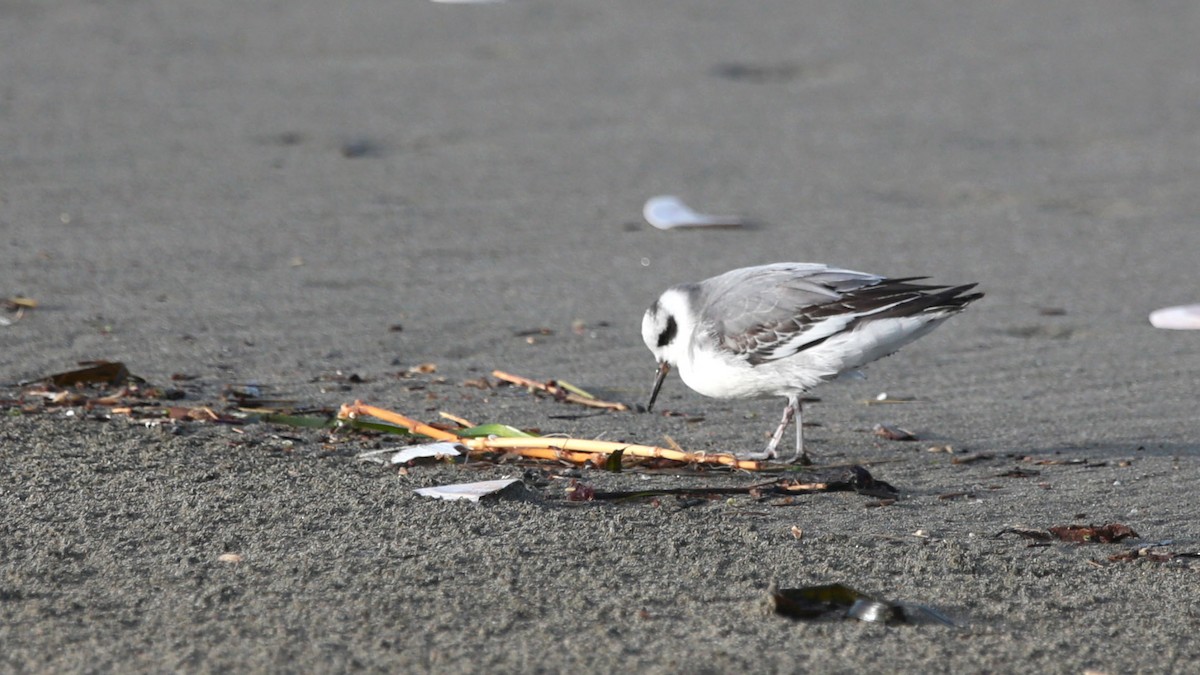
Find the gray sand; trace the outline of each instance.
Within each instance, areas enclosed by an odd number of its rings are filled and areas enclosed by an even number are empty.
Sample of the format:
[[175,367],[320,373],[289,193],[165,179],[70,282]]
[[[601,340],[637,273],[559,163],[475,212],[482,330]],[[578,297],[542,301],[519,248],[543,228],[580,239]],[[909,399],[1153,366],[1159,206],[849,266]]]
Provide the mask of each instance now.
[[[869,369],[870,380],[823,386],[806,412],[810,450],[824,463],[862,462],[903,493],[897,504],[877,509],[853,492],[808,496],[791,505],[746,499],[565,505],[559,479],[485,504],[445,503],[413,495],[413,487],[522,474],[521,466],[392,469],[356,460],[358,452],[401,444],[275,427],[99,421],[84,413],[10,417],[1,425],[0,664],[13,671],[730,671],[1184,672],[1198,659],[1195,561],[1107,563],[1108,555],[1169,538],[1171,553],[1200,552],[1200,529],[1190,490],[1200,476],[1196,429],[1197,335],[1153,330],[1144,317],[1158,306],[1197,301],[1200,237],[1200,11],[1191,3],[1150,2],[680,3],[517,1],[484,7],[411,3],[63,2],[0,3],[0,296],[29,295],[42,304],[0,333],[0,382],[39,377],[86,359],[120,360],[155,384],[184,387],[189,405],[218,404],[223,386],[251,382],[310,406],[332,406],[358,398],[432,420],[440,411],[571,435],[659,443],[665,434],[696,451],[757,449],[777,419],[783,401],[713,401],[692,393],[673,375],[659,405],[701,418],[598,414],[505,388],[487,391],[461,386],[498,368],[538,378],[560,377],[615,399],[642,401],[654,366],[637,332],[641,312],[665,287],[749,264],[802,259],[897,276],[927,274],[944,283],[979,282],[987,297],[928,337]],[[767,613],[767,587],[843,582],[879,596],[937,607],[961,627],[792,622]],[[657,232],[639,221],[642,202],[668,192],[707,212],[747,214],[758,226],[745,231]],[[1131,525],[1142,538],[1114,545],[1033,547],[1002,529],[1114,521]],[[583,470],[580,478],[605,489],[755,483],[761,476],[607,474]],[[881,421],[917,431],[918,443],[887,442],[869,433]],[[957,465],[934,444],[994,459]],[[429,361],[437,374],[399,380],[391,374]],[[864,405],[881,391],[916,403]]]

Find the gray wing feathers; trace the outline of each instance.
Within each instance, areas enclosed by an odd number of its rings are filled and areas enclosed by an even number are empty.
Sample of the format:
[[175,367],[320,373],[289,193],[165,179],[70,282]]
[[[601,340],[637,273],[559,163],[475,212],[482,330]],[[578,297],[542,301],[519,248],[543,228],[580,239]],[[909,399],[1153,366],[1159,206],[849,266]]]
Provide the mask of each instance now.
[[791,323],[804,308],[836,302],[845,294],[857,289],[879,283],[883,277],[815,264],[794,264],[784,263],[754,268],[737,269],[710,279],[698,301],[705,311],[702,320],[713,323],[719,335],[738,336],[760,327]]
[[852,330],[864,321],[931,312],[956,312],[982,294],[960,295],[975,285],[949,287],[911,283],[922,278],[887,279],[874,275],[810,264],[778,264],[763,267],[736,270],[714,278],[697,291],[704,296],[697,299],[704,309],[701,320],[721,347],[755,365],[786,357],[815,346],[838,334]]

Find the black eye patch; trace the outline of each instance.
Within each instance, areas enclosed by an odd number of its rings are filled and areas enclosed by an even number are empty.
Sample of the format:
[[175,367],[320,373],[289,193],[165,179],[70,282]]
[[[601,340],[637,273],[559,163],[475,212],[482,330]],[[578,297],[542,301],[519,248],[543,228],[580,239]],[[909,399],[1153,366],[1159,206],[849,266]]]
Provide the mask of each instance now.
[[668,316],[666,327],[660,334],[658,338],[657,345],[659,347],[663,347],[670,343],[675,337],[678,331],[678,327],[676,321],[673,316]]

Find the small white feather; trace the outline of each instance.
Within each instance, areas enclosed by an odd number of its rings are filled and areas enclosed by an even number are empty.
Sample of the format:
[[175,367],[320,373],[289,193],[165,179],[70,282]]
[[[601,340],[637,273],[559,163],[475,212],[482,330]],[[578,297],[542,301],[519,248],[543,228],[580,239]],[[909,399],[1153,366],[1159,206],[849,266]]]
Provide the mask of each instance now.
[[462,454],[457,444],[448,442],[437,442],[407,447],[393,455],[391,459],[391,464],[403,464],[421,458],[433,458],[437,459],[458,456]]
[[1149,315],[1149,322],[1154,326],[1161,329],[1178,330],[1200,330],[1200,303],[1191,305],[1173,306],[1156,310]]

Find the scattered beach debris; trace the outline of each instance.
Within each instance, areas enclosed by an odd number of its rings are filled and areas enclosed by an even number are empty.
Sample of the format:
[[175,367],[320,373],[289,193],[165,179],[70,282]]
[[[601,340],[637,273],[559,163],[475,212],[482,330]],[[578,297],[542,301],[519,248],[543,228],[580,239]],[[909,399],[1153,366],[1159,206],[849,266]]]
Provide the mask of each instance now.
[[1157,563],[1180,562],[1200,559],[1200,552],[1177,552],[1167,551],[1163,548],[1174,544],[1174,540],[1165,540],[1130,549],[1120,553],[1107,556],[1107,563],[1121,563],[1143,561]]
[[[424,459],[435,461],[455,458],[463,463],[550,462],[561,472],[578,471],[577,466],[617,472],[633,469],[648,471],[664,469],[702,474],[712,468],[774,473],[787,477],[764,486],[735,488],[716,487],[654,492],[655,497],[675,494],[699,504],[716,494],[746,494],[754,498],[779,497],[783,506],[793,498],[817,492],[852,491],[894,503],[897,492],[893,486],[875,479],[866,469],[855,464],[801,470],[791,465],[738,458],[734,452],[689,452],[668,438],[664,447],[629,442],[546,436],[536,429],[522,429],[502,423],[476,424],[461,416],[440,410],[441,421],[426,423],[395,412],[355,402],[338,409],[300,406],[296,400],[275,395],[271,385],[252,383],[226,384],[220,388],[220,398],[215,402],[180,403],[175,401],[196,395],[193,381],[206,379],[203,375],[177,374],[170,377],[190,390],[157,388],[131,373],[123,362],[89,361],[81,368],[14,385],[24,387],[19,397],[2,400],[3,410],[13,415],[34,414],[66,409],[66,414],[107,421],[122,416],[150,427],[171,427],[178,431],[191,424],[216,424],[232,426],[230,444],[290,448],[303,442],[320,452],[333,452],[349,438],[346,431],[424,438],[411,447],[368,450],[355,455],[359,460],[404,466]],[[579,387],[560,380],[539,382],[496,370],[494,377],[570,403],[602,409],[595,414],[629,410],[625,404],[602,400]],[[596,494],[580,487],[570,499],[624,499],[648,494],[643,491]],[[404,372],[432,379],[437,366],[422,364]],[[310,430],[310,435],[282,436],[265,425]],[[352,374],[344,377],[365,381],[369,379]],[[376,441],[377,449],[387,443]]]
[[416,489],[415,492],[420,495],[446,500],[453,500],[464,499],[474,502],[479,502],[482,497],[499,493],[512,485],[521,482],[514,477],[496,480],[455,484]]
[[1005,534],[1015,534],[1021,537],[1041,542],[1046,542],[1057,540],[1072,543],[1116,543],[1128,538],[1141,538],[1130,526],[1118,523],[1109,523],[1100,526],[1090,525],[1068,525],[1054,526],[1044,529],[1017,527],[1006,528],[996,534],[997,538]]
[[687,463],[723,465],[745,470],[762,471],[768,464],[764,461],[739,459],[731,453],[681,452],[659,447],[609,441],[525,435],[521,437],[482,436],[472,438],[426,424],[398,413],[357,402],[342,405],[338,417],[344,420],[356,420],[362,416],[373,417],[405,428],[413,433],[437,440],[461,444],[467,448],[470,455],[509,454],[527,458],[563,461],[579,464],[603,465],[609,454],[621,450],[624,456]]
[[1200,330],[1200,304],[1173,306],[1159,309],[1150,313],[1149,318],[1150,324],[1160,329],[1177,330]]
[[769,590],[770,605],[774,613],[798,620],[835,620],[852,619],[860,621],[889,624],[938,623],[949,626],[958,626],[953,620],[938,611],[926,606],[907,603],[895,603],[876,599],[844,584],[836,583],[785,589],[773,588]]
[[658,229],[665,230],[680,228],[702,228],[706,227],[733,228],[743,227],[746,223],[741,217],[729,215],[714,215],[699,213],[689,207],[677,196],[663,195],[650,198],[644,205],[643,215],[648,224]]

